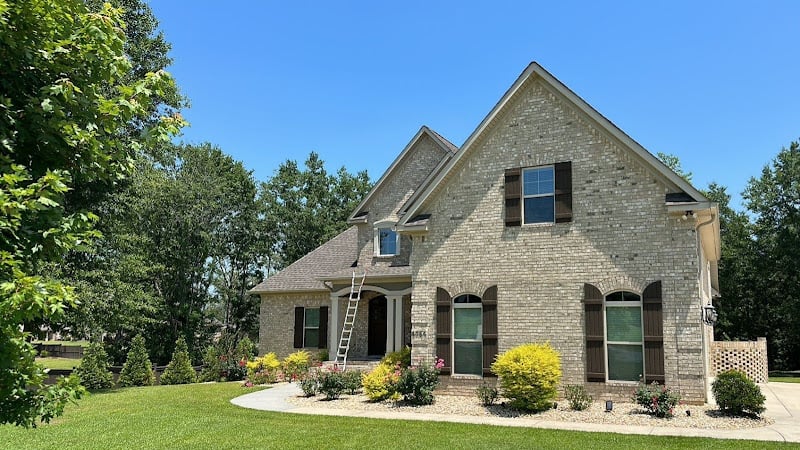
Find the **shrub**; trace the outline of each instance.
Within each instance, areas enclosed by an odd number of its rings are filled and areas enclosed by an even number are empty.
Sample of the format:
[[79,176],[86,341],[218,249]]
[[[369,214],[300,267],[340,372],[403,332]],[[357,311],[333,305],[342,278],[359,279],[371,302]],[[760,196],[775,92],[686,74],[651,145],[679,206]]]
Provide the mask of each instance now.
[[113,387],[113,376],[109,369],[109,365],[108,356],[102,344],[98,342],[91,342],[84,351],[84,355],[80,363],[75,372],[83,386],[88,389],[93,390],[107,389]]
[[533,411],[540,411],[550,408],[557,395],[557,389],[561,373],[559,354],[548,343],[543,344],[526,344],[511,349],[498,356],[492,366],[492,371],[499,376],[503,395],[510,400],[510,405],[517,409]]
[[133,340],[125,362],[121,371],[119,381],[119,385],[123,387],[134,386],[148,386],[153,384],[155,379],[147,351],[145,347],[145,341],[140,333]]
[[397,386],[397,392],[402,395],[404,400],[415,405],[428,405],[433,403],[434,399],[433,392],[438,384],[439,369],[443,364],[443,360],[438,360],[436,367],[425,364],[415,367],[408,368],[402,371]]
[[219,381],[223,370],[223,366],[217,346],[207,346],[203,354],[203,367],[199,377],[201,381]]
[[306,397],[311,397],[316,395],[319,390],[319,380],[320,370],[315,370],[308,373],[300,379],[299,384],[301,389]]
[[593,398],[587,393],[586,388],[582,385],[567,385],[565,388],[565,398],[568,402],[571,410],[580,411],[587,409],[593,403]]
[[318,391],[325,395],[325,400],[333,400],[340,397],[341,393],[346,390],[344,373],[338,369],[334,368],[328,371],[320,371],[317,378],[318,382]]
[[353,370],[342,373],[343,374],[345,385],[345,392],[350,395],[357,395],[361,388],[362,372]]
[[289,355],[283,360],[283,368],[284,376],[287,380],[292,381],[300,378],[308,372],[310,367],[311,357],[310,353],[301,349]]
[[196,373],[192,365],[189,357],[188,348],[185,340],[181,335],[176,342],[176,346],[171,359],[160,378],[161,385],[169,385],[195,383],[197,379]]
[[742,372],[737,370],[729,370],[718,374],[717,378],[712,384],[712,392],[716,402],[722,414],[739,416],[744,415],[753,415],[757,416],[765,410],[764,404],[765,398],[759,387]]
[[247,361],[256,356],[256,345],[246,336],[239,340],[234,350],[233,358],[239,361],[243,359]]
[[476,394],[478,398],[483,406],[489,406],[493,405],[495,401],[499,398],[499,392],[497,388],[488,385],[484,382],[483,384],[476,389]]
[[277,381],[279,370],[280,372],[281,363],[274,352],[270,352],[261,357],[247,363],[247,379],[254,384],[262,384],[273,383]]
[[646,409],[649,414],[662,418],[669,418],[673,417],[674,407],[678,404],[680,397],[665,386],[653,382],[650,386],[640,383],[633,397],[634,402]]
[[40,350],[39,353],[39,357],[44,358],[46,358],[50,356],[50,352],[46,350]]
[[386,355],[381,359],[381,363],[388,365],[389,367],[400,366],[400,368],[405,368],[411,366],[411,351],[410,347],[404,347],[402,350],[390,353]]
[[362,385],[366,396],[372,401],[380,401],[392,398],[393,399],[399,398],[397,391],[397,384],[400,378],[401,370],[398,366],[391,366],[385,363],[381,363],[370,372],[362,375]]

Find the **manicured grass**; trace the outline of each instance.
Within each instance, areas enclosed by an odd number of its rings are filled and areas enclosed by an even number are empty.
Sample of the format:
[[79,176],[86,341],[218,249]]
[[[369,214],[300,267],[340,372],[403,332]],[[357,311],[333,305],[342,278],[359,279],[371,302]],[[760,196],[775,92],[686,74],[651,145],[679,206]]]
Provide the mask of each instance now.
[[77,341],[33,341],[34,344],[55,345],[60,345],[69,347],[72,346],[80,346],[84,347],[88,346],[89,342],[84,340]]
[[55,449],[206,448],[326,448],[445,448],[450,449],[503,448],[582,449],[592,448],[737,449],[789,448],[792,446],[766,442],[575,432],[543,429],[503,427],[449,423],[300,415],[247,410],[228,403],[231,398],[255,390],[240,387],[240,383],[203,384],[122,389],[93,395],[68,408],[65,416],[48,425],[28,430],[0,425],[0,448],[15,449]]
[[75,368],[79,366],[81,361],[80,359],[67,358],[53,357],[47,357],[43,358],[39,357],[40,358],[36,358],[36,362],[42,365],[47,368],[52,369],[71,369]]
[[770,376],[769,378],[769,382],[775,382],[796,383],[800,383],[800,377],[782,376]]

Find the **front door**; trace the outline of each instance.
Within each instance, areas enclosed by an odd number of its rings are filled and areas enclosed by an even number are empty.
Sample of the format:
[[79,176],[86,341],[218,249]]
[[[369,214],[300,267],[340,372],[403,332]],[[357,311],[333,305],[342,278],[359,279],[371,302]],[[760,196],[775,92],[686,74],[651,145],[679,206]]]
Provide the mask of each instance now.
[[386,352],[387,310],[387,300],[385,296],[380,296],[369,301],[368,341],[368,356],[384,356]]

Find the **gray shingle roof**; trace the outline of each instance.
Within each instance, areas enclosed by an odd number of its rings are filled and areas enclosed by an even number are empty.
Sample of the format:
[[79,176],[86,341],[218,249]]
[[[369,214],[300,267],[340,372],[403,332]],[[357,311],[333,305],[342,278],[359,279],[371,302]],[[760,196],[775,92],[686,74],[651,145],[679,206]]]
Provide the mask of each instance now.
[[[395,278],[411,276],[411,267],[407,265],[403,266],[380,266],[370,267],[366,269],[367,275],[367,280],[374,278]],[[350,279],[354,270],[356,273],[356,277],[359,278],[365,269],[362,265],[357,267],[349,267],[336,271],[325,274],[322,278],[326,280],[333,280]]]
[[328,290],[320,278],[330,273],[339,272],[349,268],[356,261],[358,248],[357,241],[358,234],[356,226],[352,226],[338,235],[279,272],[271,276],[261,283],[250,290],[251,293],[323,291]]

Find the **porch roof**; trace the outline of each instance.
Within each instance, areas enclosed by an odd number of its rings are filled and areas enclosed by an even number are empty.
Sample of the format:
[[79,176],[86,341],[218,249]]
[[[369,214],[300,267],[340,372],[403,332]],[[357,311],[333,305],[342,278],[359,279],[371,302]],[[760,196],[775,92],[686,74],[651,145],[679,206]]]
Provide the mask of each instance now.
[[296,292],[326,291],[328,290],[321,277],[328,273],[347,272],[352,275],[352,266],[357,259],[358,243],[357,227],[354,225],[279,272],[271,276],[248,292],[255,294],[263,293]]
[[367,277],[365,283],[373,282],[381,280],[406,279],[410,280],[411,274],[411,267],[407,265],[403,266],[380,266],[366,267],[362,266],[350,267],[329,273],[319,278],[324,281],[337,282],[346,281],[349,285],[355,270],[357,281],[360,281],[360,278],[366,270]]

